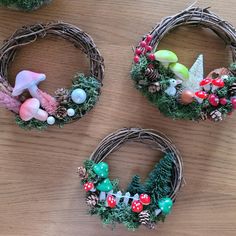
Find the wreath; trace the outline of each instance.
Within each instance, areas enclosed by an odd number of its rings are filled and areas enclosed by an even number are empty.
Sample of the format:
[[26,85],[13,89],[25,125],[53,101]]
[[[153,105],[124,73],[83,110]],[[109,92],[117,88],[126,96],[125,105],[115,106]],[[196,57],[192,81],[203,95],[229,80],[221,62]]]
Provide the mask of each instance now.
[[[137,88],[150,101],[166,116],[176,119],[183,119],[199,121],[209,119],[216,122],[231,114],[236,107],[236,66],[235,62],[236,56],[236,31],[234,27],[207,9],[203,9],[196,7],[191,7],[175,15],[164,18],[150,33],[144,36],[136,48],[131,74]],[[203,55],[199,56],[193,66],[189,69],[184,65],[180,63],[177,55],[173,52],[169,50],[159,50],[158,46],[162,38],[173,29],[183,25],[196,25],[211,29],[214,32],[230,47],[233,57],[233,63],[227,68],[219,68],[214,70],[205,77],[203,71]]]
[[[40,24],[25,26],[18,30],[8,39],[4,43],[0,49],[0,105],[6,108],[14,113],[16,117],[16,123],[21,127],[27,129],[44,129],[50,125],[57,125],[61,126],[65,124],[79,119],[92,109],[99,97],[104,73],[104,67],[103,58],[97,48],[92,38],[86,33],[77,27],[67,23],[59,22],[54,23]],[[77,73],[73,78],[71,87],[67,88],[58,88],[53,96],[39,89],[38,84],[46,79],[46,75],[42,73],[37,73],[27,70],[20,71],[16,77],[14,89],[10,84],[8,78],[8,69],[9,63],[13,61],[16,53],[17,49],[34,42],[35,40],[44,38],[49,35],[58,36],[72,42],[76,48],[78,48],[87,55],[90,61],[90,74],[87,76],[81,73]]]
[[[179,152],[170,140],[162,134],[152,130],[146,130],[138,128],[126,128],[117,131],[104,138],[90,157],[90,159],[85,161],[83,166],[78,168],[78,172],[84,189],[86,192],[86,202],[90,209],[90,215],[99,215],[104,224],[110,224],[114,227],[117,223],[125,225],[129,229],[134,230],[141,225],[144,225],[152,230],[158,221],[164,221],[165,217],[171,212],[173,204],[177,194],[180,189],[183,177],[183,169],[182,160]],[[123,191],[119,189],[119,179],[109,180],[109,167],[107,163],[103,161],[108,155],[119,148],[123,144],[130,141],[145,143],[156,150],[160,150],[164,155],[151,172],[146,180],[142,184],[141,179],[138,175],[133,176],[132,180],[128,185],[127,189]]]

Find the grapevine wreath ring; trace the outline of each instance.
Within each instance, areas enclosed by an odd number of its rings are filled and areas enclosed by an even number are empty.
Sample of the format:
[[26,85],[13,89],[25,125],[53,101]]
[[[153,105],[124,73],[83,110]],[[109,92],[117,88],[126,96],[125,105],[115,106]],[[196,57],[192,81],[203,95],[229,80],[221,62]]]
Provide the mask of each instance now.
[[[223,20],[209,10],[191,6],[185,10],[175,15],[164,18],[150,33],[144,36],[135,50],[135,54],[131,74],[137,88],[145,96],[166,116],[176,119],[194,120],[197,121],[209,119],[216,122],[231,114],[236,107],[236,30],[231,24]],[[174,52],[167,50],[159,50],[158,45],[165,35],[174,29],[184,25],[188,25],[201,26],[209,29],[216,33],[226,44],[230,48],[232,53],[233,63],[227,68],[223,68],[215,69],[204,78],[203,59],[203,55],[200,55],[189,71],[183,64],[178,62],[178,57]]]
[[[67,23],[61,22],[52,22],[52,23],[29,25],[17,30],[12,36],[5,41],[0,49],[0,105],[13,112],[16,116],[16,123],[21,127],[27,129],[37,128],[42,130],[50,125],[57,125],[61,126],[65,124],[79,119],[92,109],[99,97],[104,75],[104,61],[92,38],[86,33],[77,27]],[[18,49],[24,46],[50,35],[51,36],[58,36],[73,43],[75,47],[80,49],[89,58],[90,64],[90,72],[88,77],[81,73],[75,75],[70,88],[60,88],[56,90],[54,96],[52,96],[40,90],[37,85],[47,78],[45,74],[24,70],[17,74],[14,88],[10,85],[8,77],[8,69],[9,65],[13,60]],[[29,91],[31,98],[25,94],[25,91]]]
[[[143,224],[152,230],[158,221],[164,221],[165,217],[171,212],[174,200],[181,187],[183,176],[183,165],[181,155],[174,145],[171,140],[164,135],[156,131],[137,128],[123,128],[109,135],[103,139],[93,153],[91,154],[90,159],[85,161],[84,166],[78,167],[78,173],[85,191],[86,191],[86,202],[90,209],[90,215],[99,215],[104,224],[110,224],[114,227],[117,223],[125,225],[129,229],[134,230]],[[110,154],[126,142],[137,142],[147,144],[150,148],[161,151],[164,155],[149,174],[148,178],[142,184],[138,175],[133,176],[132,180],[125,191],[119,190],[119,180],[109,180],[109,166],[104,160]]]

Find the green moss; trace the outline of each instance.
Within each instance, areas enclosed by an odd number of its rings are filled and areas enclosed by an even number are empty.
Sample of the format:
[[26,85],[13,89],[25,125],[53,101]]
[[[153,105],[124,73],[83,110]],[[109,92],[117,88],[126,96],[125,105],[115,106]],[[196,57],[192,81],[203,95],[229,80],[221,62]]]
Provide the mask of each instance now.
[[30,11],[35,10],[42,6],[43,4],[47,4],[51,2],[53,0],[0,0],[0,5],[9,7],[10,8],[26,11]]

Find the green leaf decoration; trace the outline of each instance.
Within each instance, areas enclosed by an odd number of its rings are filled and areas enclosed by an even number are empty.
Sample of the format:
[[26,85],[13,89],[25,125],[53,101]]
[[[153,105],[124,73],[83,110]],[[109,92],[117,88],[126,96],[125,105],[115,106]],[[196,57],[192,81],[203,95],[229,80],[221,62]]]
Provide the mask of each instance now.
[[109,167],[107,163],[105,162],[101,162],[97,164],[96,163],[93,167],[93,170],[98,176],[103,178],[107,178],[109,173]]
[[96,186],[97,190],[101,191],[102,192],[108,192],[112,190],[113,188],[111,181],[107,178],[108,179],[105,179],[102,181]]

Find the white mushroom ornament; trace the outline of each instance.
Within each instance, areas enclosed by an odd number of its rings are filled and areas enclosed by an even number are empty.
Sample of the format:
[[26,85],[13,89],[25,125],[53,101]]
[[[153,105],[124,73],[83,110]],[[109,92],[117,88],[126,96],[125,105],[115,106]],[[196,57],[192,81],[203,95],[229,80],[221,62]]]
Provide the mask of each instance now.
[[56,99],[50,95],[40,90],[37,86],[40,82],[45,80],[46,79],[46,75],[41,73],[37,73],[30,71],[26,70],[22,70],[24,71],[19,72],[16,77],[15,86],[12,93],[13,96],[18,96],[22,94],[25,90],[28,90],[31,96],[34,98],[38,99],[42,107],[50,114],[54,114],[58,106]]

